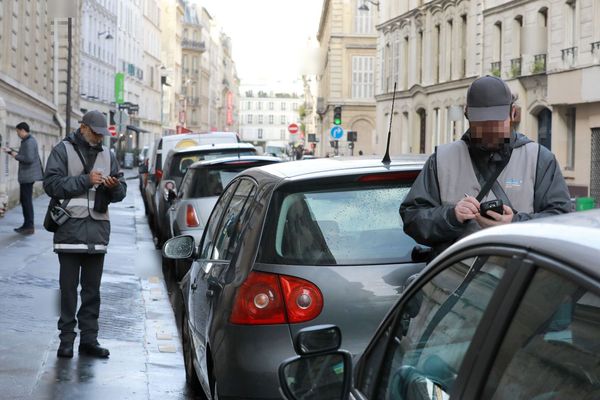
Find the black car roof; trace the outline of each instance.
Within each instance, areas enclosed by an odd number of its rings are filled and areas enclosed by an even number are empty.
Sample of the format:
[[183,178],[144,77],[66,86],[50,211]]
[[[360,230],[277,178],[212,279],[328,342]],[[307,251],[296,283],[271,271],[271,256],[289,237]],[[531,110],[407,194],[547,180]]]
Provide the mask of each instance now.
[[238,161],[265,161],[275,163],[283,162],[280,158],[271,156],[247,155],[243,155],[241,156],[235,156],[221,157],[214,159],[208,160],[198,161],[191,165],[188,169],[200,168],[204,166],[210,165],[214,165],[228,163]]

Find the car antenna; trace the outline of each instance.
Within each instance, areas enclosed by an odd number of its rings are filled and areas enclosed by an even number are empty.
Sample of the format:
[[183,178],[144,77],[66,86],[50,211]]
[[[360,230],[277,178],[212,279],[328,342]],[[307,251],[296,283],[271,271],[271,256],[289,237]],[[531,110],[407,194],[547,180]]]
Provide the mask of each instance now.
[[389,165],[391,163],[390,154],[389,156],[390,143],[391,135],[392,123],[394,112],[394,108],[396,89],[397,82],[394,82],[394,86],[392,103],[390,117],[389,129],[388,134],[387,141],[386,152],[381,163]]

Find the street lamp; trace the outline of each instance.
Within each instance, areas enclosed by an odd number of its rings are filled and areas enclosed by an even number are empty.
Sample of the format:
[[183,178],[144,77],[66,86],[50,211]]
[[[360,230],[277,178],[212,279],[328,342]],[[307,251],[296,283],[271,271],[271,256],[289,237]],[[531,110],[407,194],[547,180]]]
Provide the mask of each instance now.
[[98,32],[98,37],[103,36],[105,36],[105,39],[109,40],[114,38],[109,31]]
[[367,0],[363,0],[361,5],[358,8],[358,10],[363,11],[369,11],[369,8],[366,3],[368,2],[375,6],[376,6],[378,12],[380,3],[379,1]]

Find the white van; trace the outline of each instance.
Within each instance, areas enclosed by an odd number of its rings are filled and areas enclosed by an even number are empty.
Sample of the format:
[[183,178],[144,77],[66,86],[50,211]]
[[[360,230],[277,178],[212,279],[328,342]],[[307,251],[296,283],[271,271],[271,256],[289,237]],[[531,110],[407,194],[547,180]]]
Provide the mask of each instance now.
[[284,141],[267,141],[265,147],[264,155],[271,155],[279,158],[283,160],[290,160],[290,154],[291,148],[288,142]]

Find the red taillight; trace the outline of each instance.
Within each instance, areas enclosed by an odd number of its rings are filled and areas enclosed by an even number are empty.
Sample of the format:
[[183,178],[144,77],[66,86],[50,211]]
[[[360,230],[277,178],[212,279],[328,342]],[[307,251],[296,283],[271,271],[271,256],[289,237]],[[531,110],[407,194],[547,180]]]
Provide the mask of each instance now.
[[395,172],[379,173],[364,175],[358,178],[358,182],[376,182],[393,181],[414,180],[419,175],[419,171],[402,171],[400,172]]
[[284,295],[289,323],[296,323],[305,322],[314,319],[321,313],[323,306],[323,298],[321,293],[317,286],[305,280],[298,278],[289,276],[281,275],[280,280]]
[[155,174],[157,183],[159,183],[161,180],[163,176],[163,171],[160,169],[156,169],[156,170]]
[[277,324],[306,322],[315,318],[321,313],[323,305],[323,298],[319,289],[314,284],[302,279],[288,276],[259,272],[251,272],[246,280],[238,290],[230,319],[230,323],[249,325]]
[[187,204],[186,215],[186,225],[189,227],[197,227],[201,224],[200,223],[194,208],[191,204]]
[[234,324],[253,325],[276,324],[282,324],[287,322],[283,300],[283,296],[277,275],[258,272],[251,272],[245,281],[238,290],[230,319],[230,322]]

